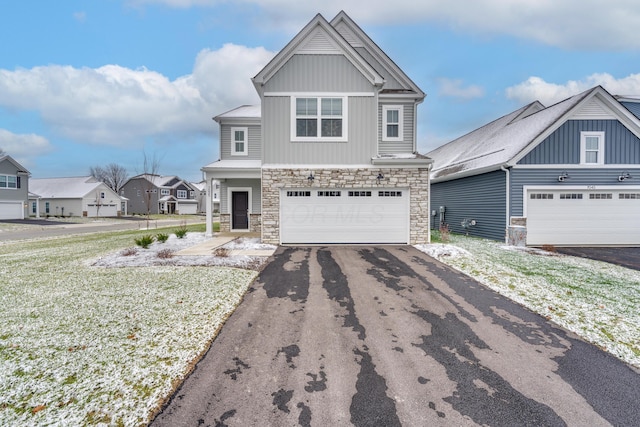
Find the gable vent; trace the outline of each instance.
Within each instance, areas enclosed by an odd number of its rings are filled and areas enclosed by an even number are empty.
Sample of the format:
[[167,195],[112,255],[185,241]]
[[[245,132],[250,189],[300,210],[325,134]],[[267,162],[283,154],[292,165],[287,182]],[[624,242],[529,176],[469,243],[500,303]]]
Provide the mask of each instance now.
[[301,48],[297,53],[307,54],[314,53],[338,53],[339,51],[332,40],[328,36],[325,32],[321,31],[316,31]]
[[342,24],[335,28],[343,38],[353,47],[363,47],[361,40],[354,34],[350,28],[343,24]]
[[614,118],[611,112],[603,106],[603,105],[598,99],[594,97],[587,102],[574,116],[575,119],[610,119]]

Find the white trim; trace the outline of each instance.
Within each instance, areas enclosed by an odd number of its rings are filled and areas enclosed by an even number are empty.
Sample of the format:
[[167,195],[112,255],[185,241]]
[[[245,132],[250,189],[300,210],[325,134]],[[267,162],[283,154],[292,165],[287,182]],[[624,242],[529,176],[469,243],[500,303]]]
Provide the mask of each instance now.
[[[227,213],[231,216],[229,219],[229,223],[230,231],[235,232],[248,232],[251,228],[251,218],[250,216],[252,212],[252,187],[227,187]],[[232,192],[248,192],[248,209],[247,213],[248,229],[232,229],[233,223],[232,200]]]
[[[321,94],[317,94],[301,95],[297,94],[290,97],[290,103],[291,107],[290,112],[290,140],[294,142],[348,142],[348,97],[343,94],[337,95]],[[313,137],[301,137],[297,136],[297,124],[296,101],[301,98],[313,98],[317,100],[317,110],[315,116],[307,116],[311,119],[315,118],[317,121],[317,136]],[[321,136],[322,130],[322,99],[329,99],[340,99],[342,102],[342,114],[339,116],[323,116],[326,118],[339,118],[342,122],[342,135],[338,137],[333,136],[325,137]]]
[[604,164],[600,165],[592,164],[520,164],[511,166],[514,169],[622,169],[620,168],[629,169],[640,169],[640,164]]
[[570,191],[598,191],[602,190],[607,191],[640,191],[640,186],[636,185],[573,185],[569,186],[561,185],[531,186],[523,185],[523,217],[527,217],[527,205],[528,201],[527,194],[530,191],[563,191],[561,192]]
[[[605,156],[605,131],[580,131],[580,164],[585,165],[603,165],[605,162],[604,156]],[[587,163],[586,160],[586,139],[590,137],[598,137],[597,162],[593,163]],[[594,151],[593,149],[588,151]]]
[[373,92],[265,92],[262,96],[279,97],[344,97],[374,97],[376,94]]
[[[403,129],[404,129],[404,105],[382,105],[382,141],[403,141],[404,139]],[[387,131],[387,127],[389,124],[387,121],[387,112],[390,110],[397,110],[398,114],[398,120],[397,124],[398,128],[398,137],[389,137]]]
[[[231,133],[230,138],[231,147],[230,156],[248,156],[248,127],[231,127],[230,130]],[[243,132],[244,140],[240,141],[235,139],[235,132]],[[242,151],[236,151],[236,143],[238,143],[242,141],[244,150]]]

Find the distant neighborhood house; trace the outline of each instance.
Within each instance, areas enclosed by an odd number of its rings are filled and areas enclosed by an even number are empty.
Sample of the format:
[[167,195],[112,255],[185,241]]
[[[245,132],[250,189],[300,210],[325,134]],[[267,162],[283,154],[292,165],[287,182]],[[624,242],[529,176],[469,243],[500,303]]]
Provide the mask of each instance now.
[[128,214],[135,214],[184,214],[197,214],[198,202],[196,196],[196,189],[189,183],[176,176],[164,176],[153,174],[140,174],[129,179],[121,188],[119,195],[128,198]]
[[122,198],[105,184],[88,175],[83,177],[41,178],[34,178],[30,179],[29,215],[39,217],[55,216],[64,217],[74,216],[93,217],[115,217],[127,214],[126,204]]
[[6,154],[0,156],[0,219],[23,219],[28,216],[29,171],[10,156]]

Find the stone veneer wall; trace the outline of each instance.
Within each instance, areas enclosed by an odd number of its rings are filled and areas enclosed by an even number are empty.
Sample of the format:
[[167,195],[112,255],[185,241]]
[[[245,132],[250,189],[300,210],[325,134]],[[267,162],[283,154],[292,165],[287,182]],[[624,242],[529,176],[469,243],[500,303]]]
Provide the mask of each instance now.
[[[249,232],[261,233],[261,214],[250,214],[249,219]],[[220,232],[231,232],[231,214],[220,214]]]
[[[410,188],[410,244],[428,243],[429,237],[429,172],[427,168],[365,168],[343,169],[312,169],[315,178],[311,187],[307,179],[311,169],[262,169],[262,239],[263,243],[280,244],[280,211],[280,190],[286,188]],[[382,173],[385,179],[378,183],[377,179],[378,173]]]

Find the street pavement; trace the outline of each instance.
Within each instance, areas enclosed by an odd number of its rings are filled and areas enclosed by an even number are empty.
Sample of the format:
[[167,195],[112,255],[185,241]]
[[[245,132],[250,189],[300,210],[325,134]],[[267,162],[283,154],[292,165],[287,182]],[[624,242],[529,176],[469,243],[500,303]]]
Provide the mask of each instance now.
[[430,257],[409,246],[357,247],[280,247],[249,290],[242,303],[226,323],[204,357],[151,424],[155,426],[428,426],[432,425],[553,426],[640,425],[640,375],[637,370]]

